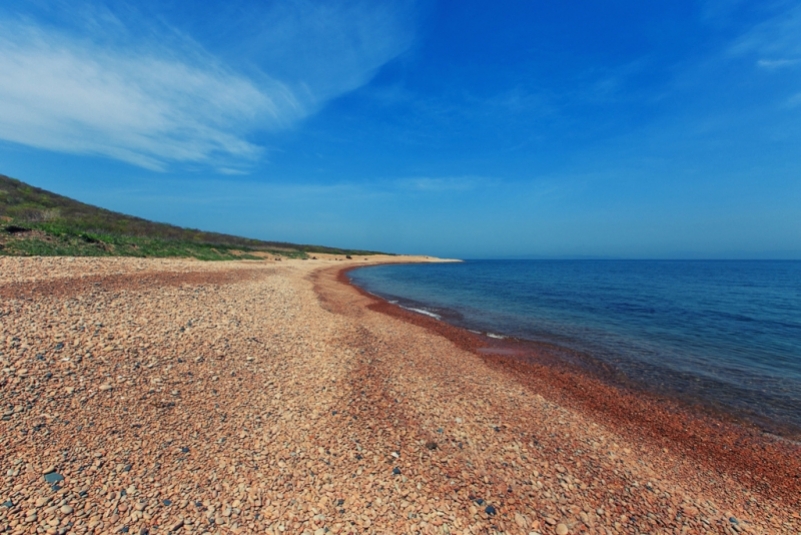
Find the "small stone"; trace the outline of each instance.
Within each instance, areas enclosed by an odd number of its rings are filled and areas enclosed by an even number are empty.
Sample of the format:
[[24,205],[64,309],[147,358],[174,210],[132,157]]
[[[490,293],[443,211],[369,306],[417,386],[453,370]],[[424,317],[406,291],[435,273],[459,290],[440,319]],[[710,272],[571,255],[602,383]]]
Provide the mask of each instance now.
[[99,387],[100,391],[108,391],[112,389],[114,387],[110,384],[106,383],[107,384],[104,384]]
[[566,535],[570,532],[569,531],[566,525],[561,523],[559,523],[556,527],[555,531],[557,535]]
[[393,474],[396,475],[401,475],[401,471],[398,467],[394,467],[392,471]]
[[485,513],[488,515],[493,516],[497,514],[497,511],[495,507],[491,505],[488,505],[485,509]]
[[172,501],[168,499],[166,499],[162,501],[165,506],[170,506],[172,503]]
[[57,486],[52,484],[54,484],[60,481],[64,480],[64,477],[60,474],[53,471],[44,475],[44,477],[45,481],[49,483],[54,486]]
[[430,441],[426,443],[425,446],[428,450],[433,450],[437,449],[438,446],[436,442],[432,441]]
[[10,509],[14,507],[14,505],[12,501],[11,500],[7,500],[7,501],[0,504],[0,508],[1,507],[9,508]]
[[181,518],[171,524],[168,528],[168,531],[176,531],[181,528],[184,524],[184,520],[185,519]]
[[62,514],[68,514],[72,513],[74,509],[71,506],[67,505],[63,505],[60,509]]

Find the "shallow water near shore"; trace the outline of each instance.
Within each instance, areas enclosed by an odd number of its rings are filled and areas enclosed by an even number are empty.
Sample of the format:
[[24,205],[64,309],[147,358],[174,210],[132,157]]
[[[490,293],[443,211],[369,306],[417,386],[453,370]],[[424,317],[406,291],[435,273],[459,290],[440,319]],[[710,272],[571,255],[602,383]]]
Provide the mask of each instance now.
[[600,261],[488,260],[459,263],[388,265],[358,269],[349,274],[354,284],[407,308],[491,336],[506,336],[556,345],[601,363],[627,382],[663,394],[684,399],[752,421],[774,432],[796,436],[801,432],[801,261]]

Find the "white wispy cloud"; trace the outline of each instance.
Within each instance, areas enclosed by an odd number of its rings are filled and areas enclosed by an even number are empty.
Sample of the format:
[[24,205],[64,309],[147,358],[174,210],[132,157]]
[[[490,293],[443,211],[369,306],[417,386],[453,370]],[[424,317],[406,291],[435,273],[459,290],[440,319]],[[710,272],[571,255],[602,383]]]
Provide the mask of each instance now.
[[414,177],[398,179],[393,181],[393,185],[401,190],[422,192],[427,193],[468,191],[488,185],[491,181],[485,177],[473,176],[454,176],[452,177]]
[[[222,53],[212,54],[193,37],[163,21],[143,26],[141,16],[124,18],[102,6],[82,5],[57,24],[39,22],[38,18],[0,12],[0,139],[49,150],[109,157],[159,171],[177,163],[207,164],[225,173],[238,173],[260,158],[264,149],[253,141],[253,133],[286,129],[320,108],[325,102],[368,81],[378,67],[402,51],[407,42],[396,33],[377,34],[381,31],[389,32],[391,14],[372,7],[359,11],[359,3],[350,3],[337,19],[333,6],[323,9],[331,15],[331,27],[322,29],[321,10],[308,3],[282,3],[282,13],[266,20],[274,25],[270,60],[254,55],[235,64]],[[329,54],[317,58],[312,51],[305,57],[297,51],[299,41],[328,47]],[[261,19],[255,36],[250,36],[246,48],[254,52],[269,30]],[[303,24],[304,12],[321,27],[321,36]],[[376,22],[375,32],[367,31],[370,19]]]
[[765,69],[772,70],[793,67],[797,65],[801,64],[801,59],[761,59],[757,61],[757,66]]
[[289,90],[276,81],[269,87],[258,87],[250,80],[211,62],[201,65],[173,59],[161,50],[127,51],[107,51],[68,36],[44,32],[32,26],[12,27],[7,24],[0,27],[0,136],[7,141],[58,151],[103,155],[153,169],[161,169],[169,162],[201,162],[224,158],[253,160],[261,150],[242,135],[258,121],[274,128],[304,115],[303,107]]
[[748,53],[755,53],[761,56],[760,61],[768,62],[759,66],[780,66],[780,62],[784,60],[796,60],[801,57],[801,5],[797,5],[782,9],[772,17],[758,24],[739,38],[732,46],[730,52],[737,55]]

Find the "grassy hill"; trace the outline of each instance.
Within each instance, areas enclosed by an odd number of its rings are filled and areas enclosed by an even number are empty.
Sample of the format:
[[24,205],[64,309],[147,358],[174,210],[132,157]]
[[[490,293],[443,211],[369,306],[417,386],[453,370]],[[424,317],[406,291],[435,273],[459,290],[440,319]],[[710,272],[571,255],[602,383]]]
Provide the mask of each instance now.
[[0,174],[0,255],[87,256],[190,257],[206,260],[219,260],[243,258],[262,258],[265,254],[304,258],[313,253],[326,253],[346,255],[378,254],[371,251],[341,249],[329,247],[257,240],[158,223],[96,207],[32,186]]

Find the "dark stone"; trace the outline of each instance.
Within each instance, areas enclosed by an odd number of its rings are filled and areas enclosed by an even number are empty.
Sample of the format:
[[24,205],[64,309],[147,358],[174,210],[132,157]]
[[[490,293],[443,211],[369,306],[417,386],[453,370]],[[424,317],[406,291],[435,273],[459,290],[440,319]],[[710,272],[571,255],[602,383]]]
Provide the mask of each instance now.
[[401,474],[401,470],[397,467],[394,467],[392,471],[393,474],[395,475],[399,475]]
[[737,524],[739,523],[737,519],[734,517],[730,517],[729,520],[732,524]]
[[354,457],[358,460],[362,460],[364,458],[359,454],[358,454]]
[[437,431],[437,433],[442,434],[444,432],[443,428],[438,428]]
[[336,505],[338,506],[340,506],[344,505],[344,499],[339,499],[336,501]]
[[84,498],[88,496],[88,492],[85,490],[84,490],[79,493],[79,497]]
[[143,528],[140,529],[139,535],[149,535],[149,533],[148,529],[143,527]]
[[54,484],[60,481],[64,480],[64,477],[56,472],[52,472],[45,475],[44,476],[45,481],[51,484]]
[[123,470],[124,472],[128,472],[132,469],[132,465],[130,464],[128,464],[124,466]]
[[127,491],[124,489],[123,488],[120,492],[120,495],[123,496],[127,496]]
[[123,533],[127,533],[129,532],[129,528],[128,526],[124,526],[118,530],[120,531],[118,532]]
[[36,355],[36,359],[42,361],[46,360],[45,359],[44,355],[40,353]]
[[433,450],[437,449],[438,446],[436,442],[432,441],[430,441],[426,443],[425,446],[428,450]]
[[10,509],[14,507],[13,501],[9,500],[5,502],[1,504],[0,503],[0,507],[5,507]]
[[64,348],[64,343],[62,342],[60,342],[56,344],[55,348],[56,350],[60,350]]
[[479,506],[484,504],[484,500],[480,498],[476,498],[478,499],[475,499],[475,503]]
[[45,373],[44,376],[45,379],[48,379],[52,378],[53,374],[49,371]]
[[486,514],[493,516],[497,514],[497,512],[496,508],[491,505],[488,505],[485,509]]
[[51,491],[53,492],[57,492],[61,490],[63,488],[56,484],[55,484],[51,486]]
[[162,501],[165,506],[170,506],[172,503],[172,501],[168,499],[166,499]]
[[187,453],[191,450],[187,447],[182,447],[181,450],[182,453]]

